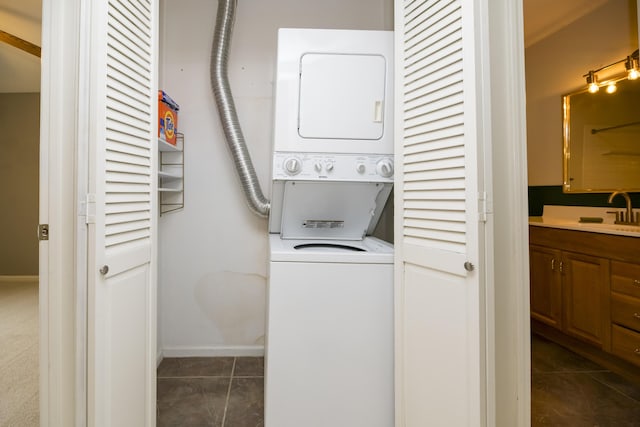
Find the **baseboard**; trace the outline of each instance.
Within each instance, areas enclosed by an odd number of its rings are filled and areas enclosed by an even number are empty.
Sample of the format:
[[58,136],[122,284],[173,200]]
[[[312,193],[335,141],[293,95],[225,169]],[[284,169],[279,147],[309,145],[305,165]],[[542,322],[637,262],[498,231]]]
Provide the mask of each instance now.
[[20,282],[28,282],[32,283],[34,282],[38,282],[40,276],[36,275],[0,275],[0,283],[4,283],[13,282],[11,283]]
[[223,346],[201,347],[194,346],[168,347],[163,348],[161,353],[163,357],[259,357],[264,356],[264,345],[256,345],[254,346]]

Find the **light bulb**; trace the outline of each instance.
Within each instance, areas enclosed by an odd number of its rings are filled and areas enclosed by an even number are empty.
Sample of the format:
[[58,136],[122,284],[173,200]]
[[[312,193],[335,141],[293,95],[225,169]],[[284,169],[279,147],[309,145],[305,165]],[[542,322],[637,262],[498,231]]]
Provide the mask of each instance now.
[[586,82],[588,85],[588,90],[590,93],[594,93],[598,92],[599,88],[599,87],[597,83],[597,76],[596,76],[594,71],[590,71],[583,77],[586,77]]
[[607,93],[611,94],[617,91],[617,87],[615,83],[616,82],[612,82],[608,84],[606,90]]
[[633,80],[637,79],[640,75],[636,67],[638,60],[633,57],[632,55],[626,57],[625,63],[625,67],[628,74],[628,78],[629,80]]

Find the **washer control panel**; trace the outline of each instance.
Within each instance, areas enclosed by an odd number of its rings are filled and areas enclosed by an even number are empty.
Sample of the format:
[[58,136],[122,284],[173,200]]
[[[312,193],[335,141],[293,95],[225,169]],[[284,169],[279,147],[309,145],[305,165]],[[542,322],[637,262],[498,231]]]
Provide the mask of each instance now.
[[275,152],[273,160],[273,180],[316,180],[349,181],[387,182],[393,182],[394,167],[393,156],[387,155],[307,153],[283,152]]

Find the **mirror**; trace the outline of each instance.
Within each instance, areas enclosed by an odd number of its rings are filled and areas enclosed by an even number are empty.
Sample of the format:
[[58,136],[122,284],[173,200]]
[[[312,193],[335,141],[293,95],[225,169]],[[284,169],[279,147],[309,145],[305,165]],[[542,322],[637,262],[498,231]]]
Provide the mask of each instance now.
[[609,192],[617,190],[632,192],[640,191],[640,79],[630,81],[625,78],[617,80],[617,91],[609,94],[603,86],[597,93],[589,93],[586,89],[563,97],[564,118],[563,122],[564,150],[564,180],[563,191],[576,193],[593,192]]

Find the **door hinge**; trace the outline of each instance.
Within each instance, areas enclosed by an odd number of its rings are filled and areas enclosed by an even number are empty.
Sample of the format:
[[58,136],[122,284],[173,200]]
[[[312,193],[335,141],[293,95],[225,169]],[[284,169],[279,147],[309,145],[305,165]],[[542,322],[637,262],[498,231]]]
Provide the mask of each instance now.
[[479,211],[479,221],[485,223],[486,223],[488,214],[491,214],[493,209],[492,202],[489,198],[486,192],[481,192],[478,197],[479,205],[478,207]]
[[95,194],[87,193],[85,199],[82,203],[82,207],[81,211],[85,219],[86,224],[95,224],[95,211],[96,207],[95,198]]
[[40,241],[44,241],[49,240],[49,224],[39,224],[38,227],[38,240]]

